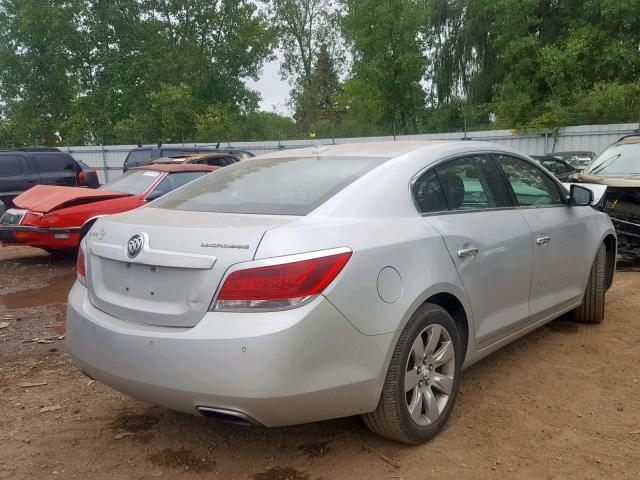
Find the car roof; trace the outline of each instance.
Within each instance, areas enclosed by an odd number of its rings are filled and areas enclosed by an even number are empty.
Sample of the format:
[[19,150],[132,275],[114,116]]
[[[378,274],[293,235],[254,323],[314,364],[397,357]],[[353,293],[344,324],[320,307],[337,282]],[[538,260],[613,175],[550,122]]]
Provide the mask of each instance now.
[[38,147],[35,146],[31,147],[22,147],[14,148],[0,149],[0,153],[15,152],[47,152],[66,153],[55,147]]
[[152,164],[140,166],[131,169],[134,170],[147,170],[161,172],[167,172],[171,173],[178,172],[211,171],[214,171],[222,167],[215,166],[196,164],[188,164],[177,163],[173,164]]
[[339,156],[362,157],[376,157],[393,158],[409,152],[433,145],[440,145],[452,142],[447,140],[439,141],[394,141],[372,142],[357,143],[330,145],[321,145],[299,149],[283,150],[259,156],[258,158],[276,158],[295,157],[318,156]]
[[450,140],[412,141],[396,141],[368,142],[333,145],[326,145],[297,149],[278,151],[255,157],[257,159],[302,157],[377,157],[391,159],[422,150],[431,152],[449,150],[453,153],[458,152],[462,153],[476,151],[495,151],[516,154],[522,156],[522,154],[510,148],[500,144],[482,141],[473,141],[457,139]]

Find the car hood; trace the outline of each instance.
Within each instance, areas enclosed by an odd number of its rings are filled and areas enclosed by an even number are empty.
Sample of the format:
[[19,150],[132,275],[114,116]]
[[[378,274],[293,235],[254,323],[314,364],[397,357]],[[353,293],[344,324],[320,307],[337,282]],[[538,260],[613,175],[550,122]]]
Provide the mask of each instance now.
[[582,183],[591,183],[605,185],[611,187],[640,187],[640,175],[627,174],[613,175],[609,175],[605,176],[601,175],[595,175],[584,173],[577,173],[570,176],[570,180]]
[[20,208],[36,212],[47,213],[57,209],[115,198],[120,198],[130,196],[129,194],[118,192],[112,192],[107,190],[69,187],[37,185],[13,199],[15,205]]

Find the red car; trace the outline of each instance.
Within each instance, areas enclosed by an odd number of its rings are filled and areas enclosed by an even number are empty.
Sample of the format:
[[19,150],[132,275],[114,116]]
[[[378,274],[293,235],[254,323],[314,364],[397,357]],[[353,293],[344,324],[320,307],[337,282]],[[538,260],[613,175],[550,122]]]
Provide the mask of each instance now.
[[158,164],[135,168],[97,189],[38,185],[16,197],[13,201],[17,208],[7,210],[0,220],[0,240],[5,245],[25,245],[42,248],[48,251],[77,248],[82,238],[86,235],[97,218],[134,209],[160,197],[165,194],[200,177],[220,168],[216,166],[187,164]]

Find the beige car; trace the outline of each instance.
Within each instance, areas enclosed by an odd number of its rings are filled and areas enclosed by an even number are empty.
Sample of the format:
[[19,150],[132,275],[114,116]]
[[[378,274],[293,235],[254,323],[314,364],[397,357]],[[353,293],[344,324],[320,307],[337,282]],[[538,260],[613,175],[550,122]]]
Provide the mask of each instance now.
[[618,249],[620,260],[635,263],[640,260],[640,135],[631,135],[622,138],[606,149],[581,173],[573,174],[569,181],[604,185],[608,187],[600,203],[600,208],[610,216],[616,230],[619,242]]

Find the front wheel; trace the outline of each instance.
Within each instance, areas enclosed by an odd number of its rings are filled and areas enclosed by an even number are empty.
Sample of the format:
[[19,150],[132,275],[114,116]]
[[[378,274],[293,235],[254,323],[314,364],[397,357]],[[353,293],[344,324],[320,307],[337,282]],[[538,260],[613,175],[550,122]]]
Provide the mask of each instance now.
[[573,311],[573,320],[582,323],[601,323],[604,317],[604,310],[606,286],[606,266],[607,254],[605,245],[603,243],[599,248],[590,272],[589,278],[583,300],[582,305]]
[[378,406],[374,412],[363,415],[364,421],[374,433],[387,438],[409,444],[420,444],[430,439],[437,434],[447,421],[453,407],[458,389],[462,360],[462,350],[458,329],[452,317],[441,307],[431,304],[424,304],[414,314],[401,334],[393,354],[387,374]]

